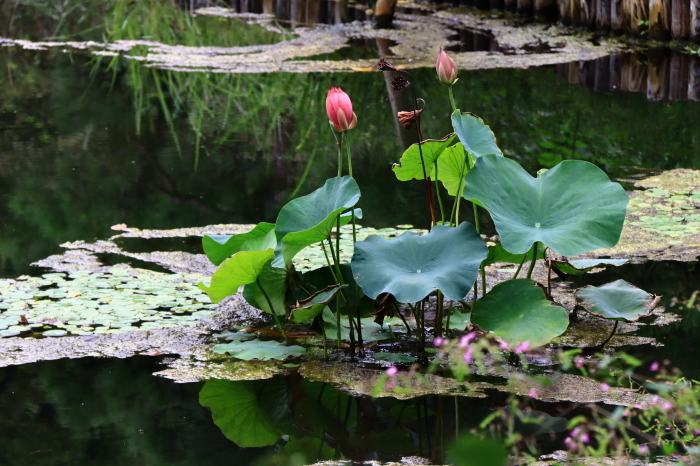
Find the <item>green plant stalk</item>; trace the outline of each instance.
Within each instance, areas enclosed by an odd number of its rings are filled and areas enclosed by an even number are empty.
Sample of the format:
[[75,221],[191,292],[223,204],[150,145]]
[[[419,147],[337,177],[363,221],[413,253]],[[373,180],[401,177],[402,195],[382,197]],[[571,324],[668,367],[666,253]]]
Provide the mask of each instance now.
[[445,334],[447,335],[449,331],[450,327],[450,320],[454,307],[454,303],[451,299],[450,301],[450,305],[448,308],[448,312],[447,319],[445,327]]
[[337,144],[338,148],[338,168],[337,177],[342,177],[343,155],[343,143],[345,139],[345,132],[336,132],[331,124],[331,129]]
[[[338,278],[329,258],[325,245],[322,240],[321,244],[327,264],[335,282],[339,284]],[[337,337],[337,347],[339,348],[341,347],[340,312],[336,312]],[[336,303],[338,310],[340,307],[340,293],[336,298]],[[325,335],[325,329],[324,331],[324,337]]]
[[524,254],[523,258],[520,263],[512,279],[516,279],[519,273],[522,268],[525,261],[527,257],[527,253],[525,254]]
[[441,291],[437,290],[436,314],[435,322],[434,327],[435,325],[435,336],[442,336],[442,326],[443,304],[443,296]]
[[456,104],[454,99],[452,87],[454,85],[449,85],[448,88],[450,101],[452,109],[452,113],[457,110]]
[[485,267],[481,266],[480,268],[480,272],[482,284],[482,297],[486,295],[487,291],[486,286],[486,276]]
[[539,242],[536,241],[533,245],[532,249],[531,250],[533,256],[528,270],[526,278],[530,280],[532,273],[534,269],[537,258],[537,247]]
[[[344,290],[340,290],[340,294],[344,299],[348,313],[348,318],[350,330],[349,334],[350,336],[352,358],[354,358],[355,348],[355,336],[353,332],[357,329],[358,338],[361,338],[361,328],[360,330],[361,321],[359,321],[359,312],[358,315],[358,322],[355,324],[350,308],[350,302],[345,296]],[[344,284],[341,271],[339,267],[340,265],[340,253],[339,249],[334,254],[332,242],[329,238],[329,243],[331,250],[331,255],[338,258],[335,265],[338,280],[338,284],[340,285]],[[338,327],[340,330],[340,303],[338,303],[337,320]],[[360,348],[364,354],[362,346],[362,341],[360,341]],[[339,235],[337,239],[339,248]]]
[[600,346],[600,348],[604,348],[607,343],[612,339],[616,332],[619,322],[620,321],[615,320],[615,324],[614,325],[611,333],[607,338]]
[[276,324],[286,343],[288,344],[288,340],[283,328],[281,324],[278,316],[276,312],[268,295],[261,284],[258,277],[256,279],[256,283],[263,294],[269,306]]
[[435,191],[437,196],[441,217],[441,221],[444,225],[445,217],[444,210],[440,192],[438,180],[438,170],[437,159],[434,163],[435,171],[435,180],[434,178]]

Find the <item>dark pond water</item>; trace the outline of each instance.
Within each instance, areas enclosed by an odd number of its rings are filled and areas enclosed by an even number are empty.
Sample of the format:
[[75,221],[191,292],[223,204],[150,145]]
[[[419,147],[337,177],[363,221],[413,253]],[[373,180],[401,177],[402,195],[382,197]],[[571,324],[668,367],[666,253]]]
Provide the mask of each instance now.
[[[162,229],[224,223],[273,222],[280,207],[293,197],[310,192],[335,173],[335,146],[327,125],[323,102],[328,88],[339,85],[351,96],[360,122],[352,137],[355,174],[363,194],[364,225],[382,227],[408,223],[424,228],[422,185],[410,189],[396,181],[390,167],[415,137],[395,123],[385,82],[378,73],[232,75],[162,71],[85,55],[2,47],[0,57],[0,277],[39,273],[30,263],[61,251],[60,242],[106,238],[115,224]],[[699,59],[686,56],[638,53],[600,61],[539,68],[462,72],[455,96],[461,106],[481,116],[493,129],[504,152],[533,172],[564,159],[589,160],[623,182],[671,168],[700,168],[698,119],[700,106],[690,84]],[[62,360],[0,369],[0,464],[255,464],[269,464],[277,449],[241,449],[227,439],[198,400],[204,384],[178,384],[150,375],[160,367],[155,359],[140,357],[123,360]],[[314,460],[343,455],[360,459],[396,460],[410,454],[430,456],[429,436],[440,404],[455,403],[454,397],[431,397],[403,403],[393,400],[351,399],[327,387],[340,404],[323,405],[354,426],[365,421],[374,442],[355,434],[344,443],[323,441],[323,435],[310,436],[309,444],[299,441],[301,451],[317,448]],[[662,305],[686,298],[700,285],[696,264],[666,263],[627,266],[590,279],[594,285],[621,277],[664,297]],[[661,348],[646,347],[631,351],[646,360],[667,358],[691,377],[700,378],[700,367],[690,349],[699,335],[698,309],[671,309],[684,315],[684,321],[667,327],[642,330],[666,344]],[[419,96],[427,101],[423,127],[426,137],[439,138],[451,131],[446,118],[450,108],[446,92],[435,84],[433,69],[414,71]],[[131,241],[132,250],[198,250],[197,240]],[[498,398],[478,403],[459,399],[462,426],[478,423],[480,411]],[[359,44],[332,58],[366,57],[376,52],[369,44]],[[487,50],[488,38],[465,34],[464,50]],[[294,379],[269,381],[294,394]],[[311,383],[304,392],[318,395],[322,388]],[[288,427],[291,438],[304,438],[297,428]],[[288,398],[280,395],[280,403],[290,411]]]

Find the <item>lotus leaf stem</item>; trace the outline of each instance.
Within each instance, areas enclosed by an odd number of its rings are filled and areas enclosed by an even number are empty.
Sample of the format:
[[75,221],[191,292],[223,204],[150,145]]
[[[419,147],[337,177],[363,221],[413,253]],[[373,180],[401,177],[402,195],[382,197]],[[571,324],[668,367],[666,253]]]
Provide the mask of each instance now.
[[288,344],[288,340],[283,328],[281,324],[278,316],[276,312],[268,295],[264,289],[259,279],[260,278],[256,278],[256,283],[264,296],[267,302],[272,314],[276,324],[286,343]]
[[600,346],[601,349],[604,348],[607,343],[612,339],[616,332],[619,323],[616,319],[611,333],[608,337]]
[[537,258],[537,247],[539,242],[535,242],[533,245],[531,250],[532,254],[532,258],[526,277],[528,279],[530,279],[535,266],[535,265]]
[[523,266],[523,265],[527,258],[527,253],[525,253],[512,279],[516,279]]

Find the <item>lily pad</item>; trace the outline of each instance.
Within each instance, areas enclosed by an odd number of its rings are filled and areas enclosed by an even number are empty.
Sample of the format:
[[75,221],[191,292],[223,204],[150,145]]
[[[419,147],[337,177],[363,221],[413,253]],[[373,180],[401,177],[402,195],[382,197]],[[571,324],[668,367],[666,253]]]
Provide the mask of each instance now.
[[381,352],[383,353],[374,353],[374,360],[393,362],[398,363],[414,363],[417,359],[416,357],[400,353]]
[[[412,144],[402,155],[399,162],[399,165],[394,167],[393,170],[398,180],[402,181],[406,181],[414,179],[420,180],[425,178],[424,173],[423,162],[425,165],[425,172],[428,177],[433,177],[434,163],[451,143],[455,139],[455,134],[453,133],[444,138],[437,140],[428,139],[420,143]],[[422,163],[421,160],[421,152],[422,154]]]
[[465,176],[466,184],[463,195],[468,199],[478,199],[490,212],[504,248],[514,254],[525,254],[535,242],[539,241],[563,256],[573,256],[596,249],[614,246],[619,240],[629,199],[623,188],[617,183],[612,183],[604,172],[591,163],[575,160],[564,161],[536,178],[531,177],[516,161],[492,155],[487,155],[480,158],[473,169]]
[[580,260],[560,261],[552,261],[552,265],[561,272],[571,275],[581,275],[596,268],[604,268],[610,266],[619,266],[628,262],[628,259],[578,259]]
[[272,421],[266,409],[261,405],[259,389],[250,381],[233,381],[212,379],[205,382],[199,395],[200,404],[211,409],[214,422],[226,437],[242,448],[267,446],[276,443],[281,433]]
[[[359,187],[354,179],[349,176],[332,178],[327,180],[324,186],[305,196],[292,200],[281,209],[276,222],[276,234],[279,244],[273,263],[274,267],[283,267],[289,264],[297,253],[308,246],[327,239],[333,229],[337,224],[338,217],[346,210],[352,207],[359,201],[360,195]],[[345,217],[345,222],[349,221],[350,217]]]
[[589,313],[608,319],[621,321],[634,322],[651,315],[657,302],[656,297],[623,280],[617,280],[599,287],[587,286],[576,291],[576,295],[582,305]]
[[497,145],[495,136],[490,127],[485,124],[481,118],[471,113],[461,113],[457,109],[451,116],[453,127],[464,147],[467,152],[477,158],[491,154],[501,156],[502,152]]
[[487,256],[487,247],[472,225],[465,222],[457,227],[437,226],[427,235],[421,236],[408,232],[393,240],[388,240],[374,236],[357,243],[351,266],[355,279],[366,295],[375,300],[380,293],[390,293],[400,302],[409,303],[419,301],[435,290],[441,290],[447,299],[462,300],[474,284],[480,264]]
[[234,235],[207,235],[202,238],[202,245],[205,253],[210,261],[215,265],[220,265],[223,261],[239,251],[245,242],[252,238],[256,238],[265,235],[274,228],[274,224],[261,222],[248,232]]
[[306,349],[298,345],[288,346],[281,342],[271,340],[267,341],[256,339],[257,340],[235,342],[231,343],[215,345],[212,349],[219,354],[228,353],[233,357],[244,360],[250,360],[255,359],[265,361],[273,359],[280,360],[284,360],[290,357],[297,357],[306,353]]
[[484,330],[493,332],[509,343],[518,343],[527,341],[534,346],[544,345],[564,332],[568,326],[568,314],[564,308],[555,305],[546,299],[544,291],[536,285],[534,281],[527,279],[516,279],[497,284],[489,293],[474,304],[471,317],[472,322]]

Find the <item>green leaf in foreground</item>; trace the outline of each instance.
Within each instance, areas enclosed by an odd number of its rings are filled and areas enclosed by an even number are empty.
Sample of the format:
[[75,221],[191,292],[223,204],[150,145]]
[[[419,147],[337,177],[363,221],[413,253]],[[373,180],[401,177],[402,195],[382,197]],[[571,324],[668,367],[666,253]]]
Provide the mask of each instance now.
[[[442,182],[449,195],[456,196],[464,188],[464,177],[468,171],[463,148],[459,143],[447,148],[438,160],[438,166],[437,179]],[[470,165],[474,166],[476,159],[473,155],[469,154],[470,161]]]
[[407,232],[396,239],[389,240],[376,236],[369,237],[364,241],[356,243],[355,250],[351,264],[354,278],[366,295],[374,299],[381,293],[391,293],[399,302],[410,303],[419,301],[435,290],[441,290],[447,299],[462,300],[474,284],[480,264],[487,255],[487,247],[472,225],[464,222],[457,227],[437,226],[427,235],[420,236]]
[[[277,218],[275,230],[279,244],[273,266],[282,267],[288,265],[296,254],[306,247],[324,240],[329,237],[332,230],[336,225],[338,217],[346,210],[352,207],[359,201],[360,195],[359,187],[353,178],[349,176],[332,178],[327,180],[324,186],[305,196],[292,200],[282,208]],[[349,217],[344,218],[349,221]]]
[[613,183],[603,171],[591,163],[575,160],[564,161],[536,178],[531,177],[516,161],[492,155],[487,155],[480,158],[473,169],[465,176],[466,184],[463,195],[466,199],[478,199],[490,212],[504,248],[514,254],[525,254],[535,242],[539,241],[563,256],[573,256],[596,249],[613,247],[619,241],[629,199],[624,189],[617,183]]
[[208,258],[213,264],[218,266],[225,260],[240,250],[242,245],[250,239],[266,235],[271,230],[274,228],[274,224],[261,222],[248,232],[234,235],[207,235],[202,238],[202,244],[204,251]]
[[271,266],[271,261],[268,261],[263,267],[256,281],[245,285],[243,292],[243,296],[247,303],[272,315],[272,310],[260,287],[264,290],[271,302],[275,312],[279,315],[285,315],[288,307],[287,297],[288,285],[288,274],[286,268],[279,268]]
[[244,360],[251,360],[255,359],[264,361],[273,359],[278,360],[284,360],[290,357],[297,357],[306,353],[306,349],[298,345],[288,346],[281,342],[273,341],[265,341],[257,339],[255,340],[229,343],[215,345],[212,349],[219,354],[228,353],[233,357]]
[[214,422],[226,437],[242,448],[267,446],[275,444],[281,433],[273,423],[265,409],[261,406],[258,393],[256,393],[254,383],[247,381],[233,381],[214,379],[205,382],[199,395],[200,404],[211,409]]
[[423,163],[425,163],[425,171],[428,177],[433,176],[434,162],[439,159],[444,150],[450,145],[455,137],[455,134],[451,134],[440,140],[426,140],[419,144],[412,144],[403,154],[400,159],[399,165],[392,168],[398,180],[405,181],[415,179],[419,180],[424,179],[424,175],[423,166],[421,160],[421,151],[423,158]]
[[461,113],[457,109],[451,116],[453,127],[455,131],[467,152],[477,158],[491,154],[501,156],[502,152],[497,145],[495,136],[490,127],[486,125],[480,117],[468,112]]
[[554,305],[546,299],[544,292],[541,288],[537,287],[534,281],[527,279],[518,279],[504,282],[497,285],[485,296],[476,302],[472,311],[471,320],[483,330],[491,331],[511,344],[528,341],[533,346],[544,345],[564,332],[568,326],[568,313],[562,307]]
[[588,286],[575,291],[577,298],[581,301],[581,305],[590,313],[608,319],[632,322],[651,315],[658,301],[657,297],[623,280],[618,280],[598,287]]

